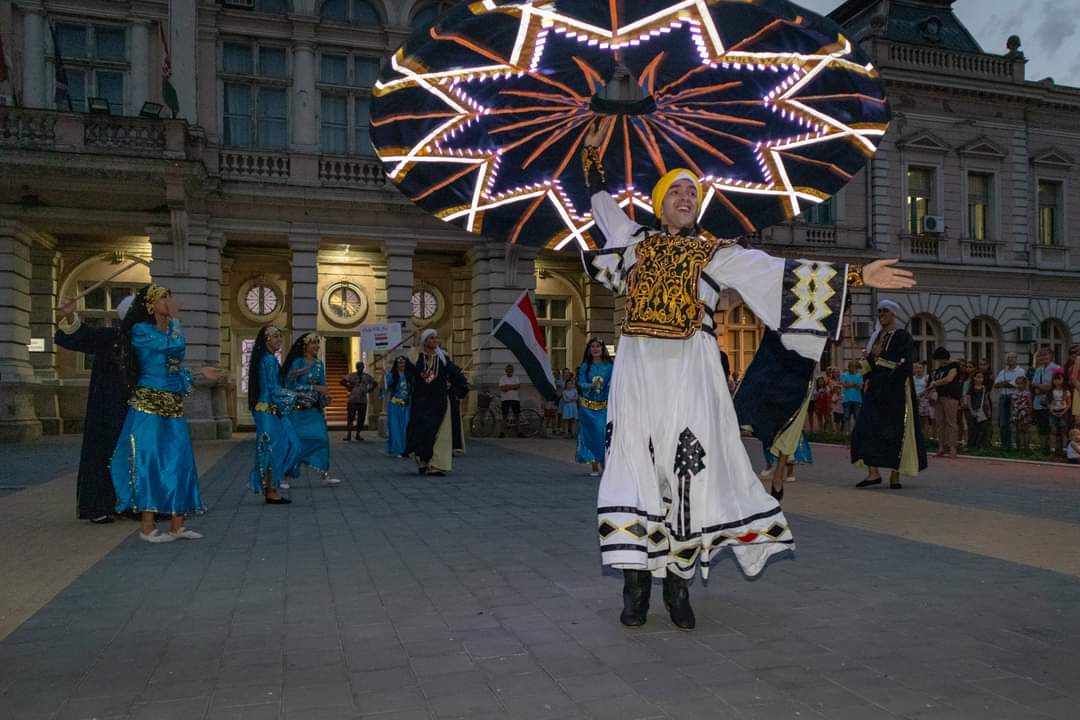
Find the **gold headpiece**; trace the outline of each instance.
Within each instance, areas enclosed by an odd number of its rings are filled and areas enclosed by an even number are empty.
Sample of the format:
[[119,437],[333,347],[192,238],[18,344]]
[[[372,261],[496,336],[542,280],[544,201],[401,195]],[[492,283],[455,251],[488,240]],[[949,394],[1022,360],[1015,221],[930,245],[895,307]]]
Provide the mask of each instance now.
[[266,326],[265,337],[269,337],[275,335],[280,335],[282,334],[280,329],[273,325]]
[[322,340],[319,335],[313,334],[309,334],[305,336],[303,344],[305,348],[310,345],[317,344]]
[[169,290],[163,286],[157,285],[150,285],[146,292],[145,299],[145,306],[148,313],[152,314],[154,313],[153,306],[157,301],[169,293]]

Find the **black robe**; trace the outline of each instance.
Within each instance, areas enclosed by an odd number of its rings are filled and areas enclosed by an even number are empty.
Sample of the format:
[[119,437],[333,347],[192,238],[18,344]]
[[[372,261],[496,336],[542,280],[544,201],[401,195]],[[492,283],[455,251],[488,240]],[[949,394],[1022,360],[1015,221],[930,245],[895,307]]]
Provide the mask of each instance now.
[[79,519],[94,519],[114,512],[116,500],[109,468],[109,464],[127,413],[128,392],[126,371],[123,363],[121,331],[117,327],[93,328],[83,324],[70,334],[57,329],[53,339],[57,346],[94,356],[88,391],[77,484],[77,505]]
[[460,393],[465,383],[464,376],[458,367],[447,358],[437,362],[436,373],[429,381],[424,379],[425,367],[425,357],[422,352],[411,370],[410,378],[413,392],[411,400],[405,455],[415,455],[422,465],[428,464],[432,458],[437,435],[441,424],[446,416],[451,391],[456,391]]
[[740,426],[748,426],[768,451],[775,440],[796,421],[807,402],[817,363],[784,346],[780,334],[772,329],[766,329],[761,344],[735,392],[733,401]]
[[906,442],[914,442],[918,472],[927,467],[924,439],[917,420],[917,400],[912,379],[913,373],[913,338],[906,330],[896,329],[885,342],[880,355],[867,357],[870,368],[866,378],[863,400],[851,438],[851,459],[853,463],[863,462],[866,466],[900,470]]

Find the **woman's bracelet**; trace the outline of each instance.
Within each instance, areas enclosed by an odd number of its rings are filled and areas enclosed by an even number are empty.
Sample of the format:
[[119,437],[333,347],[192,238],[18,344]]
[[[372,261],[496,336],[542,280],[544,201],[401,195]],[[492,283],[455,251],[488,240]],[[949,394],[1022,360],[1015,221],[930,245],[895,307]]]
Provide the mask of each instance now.
[[857,288],[864,287],[865,284],[863,276],[863,265],[859,264],[855,265],[848,265],[847,278],[847,284],[851,287]]

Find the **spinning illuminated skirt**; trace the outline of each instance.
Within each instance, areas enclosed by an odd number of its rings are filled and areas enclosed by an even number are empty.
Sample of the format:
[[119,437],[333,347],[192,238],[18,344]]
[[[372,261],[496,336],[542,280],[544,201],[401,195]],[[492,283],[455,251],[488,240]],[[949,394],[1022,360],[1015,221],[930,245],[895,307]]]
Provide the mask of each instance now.
[[[736,237],[793,217],[835,194],[871,158],[888,124],[889,110],[878,73],[835,23],[783,0],[686,0],[682,2],[594,0],[486,0],[460,5],[428,30],[413,35],[387,62],[376,85],[372,114],[373,141],[390,179],[420,207],[473,233],[531,246],[589,248],[604,244],[589,213],[590,200],[578,158],[589,123],[602,113],[619,118],[605,142],[605,163],[611,193],[639,223],[651,221],[650,190],[658,178],[671,167],[690,167],[703,182],[702,228],[719,237]],[[638,103],[610,104],[597,96],[621,60],[644,95]]]

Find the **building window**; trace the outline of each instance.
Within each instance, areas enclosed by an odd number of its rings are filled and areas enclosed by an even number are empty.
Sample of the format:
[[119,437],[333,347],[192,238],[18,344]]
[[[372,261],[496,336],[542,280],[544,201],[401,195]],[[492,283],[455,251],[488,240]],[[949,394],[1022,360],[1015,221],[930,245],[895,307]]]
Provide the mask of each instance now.
[[1061,219],[1061,201],[1063,184],[1058,181],[1038,180],[1038,243],[1047,246],[1056,246],[1062,244]]
[[[123,116],[125,78],[129,68],[126,45],[126,29],[122,27],[60,23],[56,25],[56,35],[65,69],[69,95],[73,111],[83,112],[87,110],[87,97],[100,97],[108,100],[111,114]],[[68,110],[61,105],[60,110]]]
[[986,361],[991,368],[996,367],[996,356],[998,341],[996,328],[993,321],[983,318],[975,318],[969,324],[965,331],[965,358],[977,364],[981,361]]
[[289,11],[289,5],[288,0],[255,0],[254,8],[256,12],[275,15],[287,15]]
[[378,76],[379,61],[370,57],[325,51],[320,54],[320,147],[322,152],[328,154],[340,154],[375,155],[370,138],[370,114],[371,88]]
[[810,205],[807,209],[804,215],[807,223],[818,225],[836,225],[835,208],[835,196],[820,203]]
[[372,3],[367,0],[324,0],[320,12],[322,19],[350,23],[355,25],[373,27],[380,27],[382,23],[380,15]]
[[1039,326],[1039,347],[1048,347],[1051,351],[1053,361],[1061,366],[1067,358],[1067,351],[1071,341],[1070,333],[1061,322],[1051,319],[1046,319]]
[[907,174],[907,222],[906,226],[908,234],[917,235],[922,234],[924,230],[924,218],[928,215],[936,215],[937,206],[936,195],[936,168],[909,167]]
[[[246,338],[241,341],[240,364],[240,395],[246,397],[248,393],[249,379],[249,369],[251,357],[254,349],[255,338]],[[275,355],[279,363],[283,362],[283,351],[279,350]]]
[[414,323],[419,327],[425,327],[434,323],[441,317],[445,304],[440,292],[433,287],[427,285],[415,288],[411,298],[411,310]]
[[569,367],[570,349],[571,321],[569,314],[571,301],[569,297],[537,297],[535,307],[538,321],[544,336],[551,367],[557,372],[562,368]]
[[934,350],[943,344],[937,322],[928,315],[919,314],[912,317],[909,323],[909,332],[913,339],[913,361],[918,362],[929,362]]
[[967,211],[968,235],[970,239],[980,241],[993,240],[991,222],[991,199],[993,176],[988,174],[980,173],[968,173],[967,180]]
[[289,75],[287,50],[282,47],[249,43],[225,42],[222,49],[222,73],[225,79],[223,96],[223,141],[225,145],[284,150],[288,145],[288,81]]
[[241,285],[237,296],[237,300],[241,314],[254,323],[261,324],[272,320],[282,311],[283,299],[283,294],[277,286],[262,278],[255,278],[245,282]]
[[[78,309],[80,320],[89,327],[109,327],[120,323],[116,315],[116,308],[123,299],[136,294],[141,286],[137,284],[107,283],[86,294],[80,301]],[[79,369],[87,371],[93,368],[93,356],[79,352]],[[79,284],[79,291],[83,292],[94,283],[90,281]]]
[[753,313],[744,305],[737,305],[725,314],[721,313],[720,323],[723,327],[726,344],[725,351],[727,352],[733,377],[742,377],[752,361],[761,339],[762,325]]

